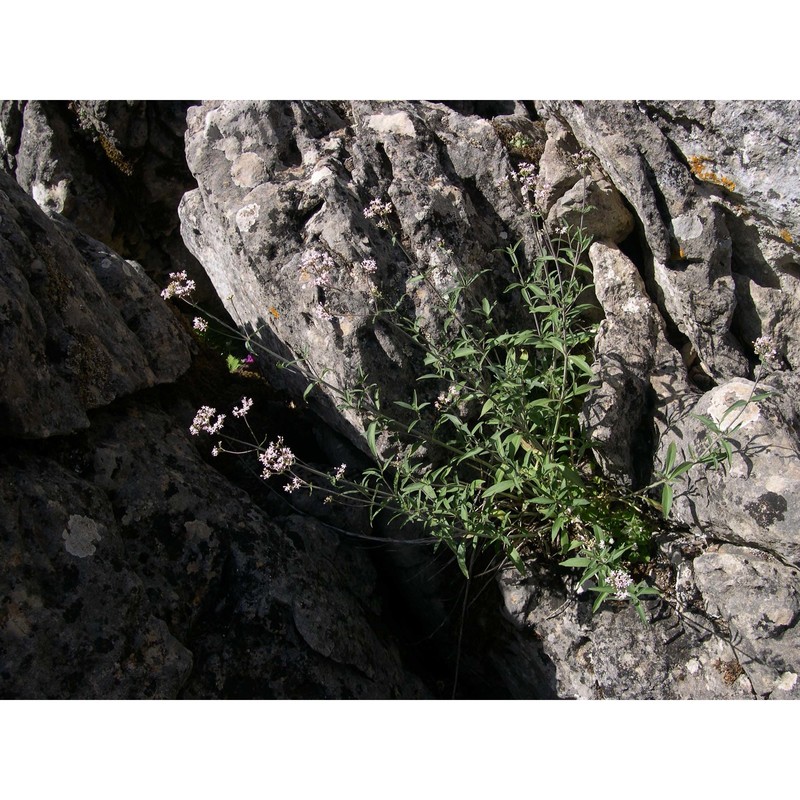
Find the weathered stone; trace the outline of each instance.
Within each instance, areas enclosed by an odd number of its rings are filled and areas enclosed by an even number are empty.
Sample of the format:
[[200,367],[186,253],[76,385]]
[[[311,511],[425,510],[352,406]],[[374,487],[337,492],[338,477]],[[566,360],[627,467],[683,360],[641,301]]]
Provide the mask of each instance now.
[[[433,104],[355,103],[345,109],[318,103],[208,103],[190,110],[186,157],[200,187],[184,197],[179,211],[187,244],[205,267],[235,321],[273,351],[287,358],[305,353],[310,368],[339,390],[351,389],[363,378],[378,382],[387,400],[409,397],[421,367],[420,356],[408,347],[408,341],[383,323],[373,323],[377,292],[382,306],[392,306],[408,291],[413,314],[430,336],[440,336],[442,312],[434,296],[453,284],[456,267],[469,275],[486,267],[507,270],[497,249],[523,239],[532,247],[534,230],[509,179],[511,171],[506,151],[489,121],[465,117]],[[358,442],[363,421],[354,413],[336,411],[329,392],[318,397],[323,417]],[[304,255],[312,251],[328,254],[334,264],[322,286],[300,266]],[[388,232],[363,214],[372,200],[392,201]],[[308,381],[287,371],[275,375],[296,391],[303,391]],[[376,259],[375,275],[360,274],[358,265],[366,258]],[[414,275],[433,270],[431,281],[411,288]],[[244,161],[259,168],[242,182]]]
[[643,624],[630,604],[608,602],[595,614],[590,611],[591,599],[555,589],[552,580],[538,576],[525,578],[510,569],[499,574],[499,584],[504,600],[506,615],[516,631],[513,662],[505,670],[516,679],[523,698],[533,679],[551,678],[551,697],[570,699],[711,699],[752,697],[752,687],[738,664],[736,649],[723,638],[700,629],[700,636],[688,618],[676,615],[666,604],[649,603],[648,624]]
[[707,612],[713,620],[720,620],[730,628],[738,660],[759,696],[800,697],[800,578],[797,567],[785,565],[762,551],[730,545],[723,545],[716,550],[707,552],[695,559],[693,564],[695,579],[705,602]]
[[580,143],[598,158],[604,170],[638,215],[652,256],[652,276],[659,289],[658,301],[694,346],[706,370],[715,378],[747,374],[749,365],[730,329],[735,306],[734,282],[731,272],[731,244],[722,209],[697,189],[687,165],[676,157],[659,128],[632,103],[595,102],[587,103],[554,102],[542,104],[546,113],[558,116]]
[[126,262],[100,243],[83,236],[63,220],[49,219],[6,173],[0,171],[0,303],[2,348],[0,356],[2,418],[0,433],[14,436],[39,437],[70,432],[89,425],[86,411],[138,390],[174,379],[189,367],[189,339],[158,295],[158,289],[135,264]]
[[[800,511],[795,500],[800,492],[800,450],[797,445],[797,437],[785,420],[777,403],[768,398],[755,403],[749,401],[755,391],[770,390],[769,381],[757,389],[752,381],[736,378],[706,393],[695,405],[679,414],[667,411],[669,422],[663,419],[657,461],[662,464],[671,442],[677,445],[676,464],[692,460],[691,451],[700,456],[719,448],[719,437],[709,433],[697,417],[709,417],[725,432],[732,448],[732,460],[729,466],[711,469],[699,464],[677,479],[674,485],[673,519],[711,533],[715,538],[767,550],[794,563],[800,560]],[[729,410],[735,404],[743,401],[748,403],[745,407]]]
[[634,230],[634,222],[619,193],[605,177],[583,177],[556,201],[550,210],[547,220],[552,230],[564,224],[581,228],[587,235],[600,240],[618,243],[626,239]]
[[22,445],[6,448],[1,457],[0,547],[5,567],[1,582],[3,671],[0,675],[0,694],[5,697],[350,697],[377,698],[426,696],[424,685],[405,670],[393,640],[372,626],[382,613],[376,590],[376,575],[364,551],[342,545],[338,535],[309,518],[269,519],[248,497],[201,461],[185,429],[164,413],[130,404],[94,414],[92,428],[52,457],[33,457]]
[[617,248],[607,243],[595,242],[588,251],[593,270],[595,291],[605,314],[595,341],[595,359],[593,367],[598,385],[587,397],[583,411],[584,424],[595,445],[595,452],[605,471],[625,484],[641,484],[649,475],[648,453],[652,445],[649,432],[653,407],[658,398],[671,399],[691,392],[685,369],[677,353],[667,344],[663,322],[655,305],[648,297],[643,281],[632,262]]
[[213,297],[207,277],[181,241],[175,210],[182,194],[193,185],[182,150],[187,102],[101,101],[46,102],[28,101],[0,105],[0,162],[45,211],[58,213],[75,224],[79,230],[143,265],[149,276],[162,286],[166,284],[168,272],[187,270],[197,284],[197,296],[207,302]]
[[175,698],[192,668],[192,656],[154,609],[143,584],[128,556],[109,498],[88,480],[50,458],[33,456],[16,447],[5,447],[0,458],[0,547],[4,568],[0,584],[0,639],[3,651],[0,693],[4,698]]
[[[515,103],[206,103],[190,111],[185,151],[199,187],[181,201],[181,229],[238,325],[285,358],[302,354],[337,387],[352,387],[364,371],[390,399],[407,399],[421,367],[418,355],[389,326],[374,322],[375,290],[389,306],[409,292],[406,309],[432,338],[443,336],[435,296],[452,285],[455,271],[493,270],[475,286],[476,296],[497,300],[508,276],[505,259],[493,251],[519,241],[523,261],[536,253],[536,232],[513,177],[512,162],[539,164],[536,201],[550,229],[579,219],[586,199],[596,208],[582,219],[598,239],[589,253],[604,319],[596,342],[596,387],[583,410],[604,470],[630,485],[647,485],[674,440],[681,458],[704,447],[704,429],[689,412],[721,419],[732,401],[749,397],[758,337],[776,347],[766,382],[776,394],[740,415],[732,466],[725,471],[691,470],[676,486],[671,523],[687,531],[660,535],[650,572],[667,596],[646,602],[648,626],[629,605],[609,601],[593,617],[590,600],[550,570],[500,574],[506,621],[499,620],[488,591],[471,611],[458,659],[470,687],[518,697],[706,698],[797,697],[798,521],[793,501],[798,492],[800,319],[796,103],[543,103],[539,120]],[[309,498],[300,517],[266,512],[198,458],[186,429],[196,405],[181,401],[166,413],[137,390],[175,379],[188,365],[188,340],[137,264],[120,258],[109,246],[116,244],[154,276],[194,262],[177,239],[175,203],[192,183],[179,155],[185,105],[91,101],[73,104],[12,102],[0,105],[0,160],[51,215],[48,220],[0,174],[2,397],[6,414],[0,458],[0,556],[8,566],[0,580],[1,693],[10,697],[419,697],[428,691],[403,665],[397,644],[385,629],[375,570],[366,556],[308,516],[334,513]],[[460,586],[453,602],[431,574],[440,568],[419,550],[394,562],[435,628],[461,606]],[[341,414],[320,392],[318,408],[354,442],[361,442],[362,419]],[[328,280],[318,285],[303,258],[313,249],[334,259]],[[372,199],[391,202],[387,230],[363,214]],[[333,526],[362,528],[357,518],[324,516]],[[519,325],[516,307],[500,303],[506,322]],[[280,372],[297,395],[307,383]],[[356,267],[366,258],[376,259],[375,274]],[[33,443],[20,438],[65,434]]]

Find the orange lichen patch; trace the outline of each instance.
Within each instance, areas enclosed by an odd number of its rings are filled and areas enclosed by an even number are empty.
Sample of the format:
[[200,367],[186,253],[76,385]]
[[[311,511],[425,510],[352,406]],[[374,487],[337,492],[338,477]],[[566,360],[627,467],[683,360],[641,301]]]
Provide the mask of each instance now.
[[271,315],[276,319],[280,317],[279,313],[274,307],[270,307],[268,310]]
[[673,261],[683,261],[687,258],[683,247],[676,243],[673,243],[671,250],[671,257]]
[[779,232],[780,237],[788,244],[793,244],[793,238],[790,233],[787,229],[781,229]]
[[706,164],[711,160],[705,156],[693,156],[689,158],[689,163],[691,171],[699,180],[717,185],[722,187],[729,191],[735,190],[735,185],[733,181],[712,171]]

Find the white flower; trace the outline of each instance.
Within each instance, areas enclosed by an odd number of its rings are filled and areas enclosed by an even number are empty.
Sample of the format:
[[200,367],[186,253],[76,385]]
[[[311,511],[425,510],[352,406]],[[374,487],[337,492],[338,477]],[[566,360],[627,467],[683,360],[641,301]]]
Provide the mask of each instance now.
[[258,457],[262,464],[263,468],[261,478],[266,479],[286,471],[295,463],[296,459],[291,449],[285,446],[283,437],[278,437],[275,441],[269,444],[265,450],[260,453]]
[[314,313],[317,318],[327,321],[333,321],[334,316],[328,312],[325,308],[323,304],[318,302],[314,308]]
[[213,417],[216,413],[216,409],[208,406],[203,406],[198,411],[189,430],[192,435],[198,435],[202,431],[211,434],[217,433],[222,429],[226,415],[222,414],[218,415],[216,421],[212,422]]
[[331,285],[330,272],[335,266],[334,261],[328,253],[315,249],[311,249],[304,252],[299,264],[301,273],[301,276],[311,276],[315,286],[323,288],[327,287]]
[[335,479],[338,480],[342,478],[347,468],[346,463],[342,463],[336,470],[334,476]]
[[775,368],[780,368],[781,364],[781,356],[779,347],[775,339],[767,334],[758,338],[754,343],[754,352],[761,362],[767,366]]
[[165,299],[169,299],[173,297],[181,298],[186,298],[195,290],[196,286],[195,281],[188,279],[186,271],[169,273],[170,282],[165,289],[161,292],[161,296]]
[[367,274],[374,274],[377,270],[376,260],[369,258],[371,259],[365,259],[361,262],[360,267],[363,272]]
[[391,202],[384,203],[377,199],[373,199],[368,206],[363,211],[365,217],[368,218],[380,217],[385,216],[391,213],[393,208]]
[[519,165],[516,172],[523,194],[524,195],[535,189],[537,167],[533,164],[524,162]]
[[388,224],[386,219],[391,213],[393,208],[391,202],[382,203],[379,199],[373,199],[368,206],[363,211],[365,218],[370,219],[377,218],[376,225],[384,230],[388,229]]
[[435,409],[439,411],[449,406],[458,396],[460,392],[460,388],[455,385],[451,385],[446,392],[440,392],[434,404]]
[[608,576],[608,583],[616,590],[615,594],[615,598],[619,600],[623,600],[627,598],[627,589],[633,582],[632,578],[625,570],[612,570]]
[[290,494],[306,485],[304,481],[297,476],[293,476],[292,481],[288,483],[284,486],[284,491]]
[[233,415],[238,418],[242,418],[246,416],[253,404],[253,400],[250,398],[243,397],[241,401],[241,407],[234,407],[233,411]]
[[200,317],[195,317],[193,321],[193,328],[198,331],[205,332],[208,327],[208,322],[204,319]]

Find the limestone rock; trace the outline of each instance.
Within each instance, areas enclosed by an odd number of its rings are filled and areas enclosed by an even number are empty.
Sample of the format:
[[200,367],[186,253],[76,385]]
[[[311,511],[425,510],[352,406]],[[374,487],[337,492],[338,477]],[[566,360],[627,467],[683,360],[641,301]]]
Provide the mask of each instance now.
[[732,545],[723,545],[714,551],[707,552],[694,560],[694,575],[710,616],[724,622],[729,628],[736,644],[737,658],[752,683],[757,695],[800,698],[800,582],[798,568],[786,565],[761,551]]
[[423,684],[404,669],[394,642],[372,625],[381,615],[374,570],[364,552],[343,546],[337,535],[313,520],[296,517],[270,520],[248,497],[201,460],[187,431],[163,412],[131,402],[95,414],[92,427],[79,438],[68,438],[49,456],[33,456],[22,444],[5,448],[0,459],[0,548],[6,568],[0,581],[0,638],[4,655],[0,687],[2,697],[93,698],[202,697],[357,698],[419,697],[428,694]]
[[522,698],[534,679],[550,686],[551,698],[573,699],[741,699],[752,697],[753,688],[739,665],[736,648],[723,637],[713,635],[713,628],[707,623],[698,627],[688,614],[679,615],[661,601],[648,603],[648,624],[643,624],[630,604],[606,603],[596,614],[590,612],[591,598],[559,590],[550,579],[535,575],[524,578],[511,569],[498,576],[505,612],[515,632],[514,661],[508,672],[518,677]]
[[731,265],[731,243],[723,211],[696,187],[690,170],[675,155],[656,124],[648,119],[634,104],[606,102],[576,103],[556,102],[543,104],[543,110],[561,119],[578,141],[598,158],[604,170],[635,211],[641,223],[652,258],[652,276],[659,289],[658,300],[694,346],[705,368],[714,378],[747,374],[748,363],[730,328],[736,304]]
[[616,246],[596,241],[589,250],[596,294],[605,314],[595,341],[595,359],[593,367],[598,386],[587,396],[583,411],[584,425],[595,443],[595,452],[605,471],[628,485],[643,485],[649,476],[649,453],[652,448],[650,422],[655,402],[683,396],[691,392],[684,366],[679,356],[667,343],[664,323],[655,304],[649,298],[643,280],[632,263]]
[[70,432],[88,425],[87,411],[137,390],[175,379],[189,367],[189,340],[151,282],[136,264],[127,262],[106,247],[82,235],[62,219],[49,219],[9,176],[0,171],[0,263],[2,271],[0,302],[2,349],[0,353],[0,371],[3,377],[0,398],[4,411],[0,431],[4,435],[39,437]]
[[182,150],[187,102],[103,101],[24,101],[3,103],[0,107],[0,163],[45,211],[58,213],[75,224],[82,233],[102,242],[126,258],[138,261],[160,286],[166,285],[168,272],[187,270],[198,286],[197,296],[208,302],[212,297],[207,277],[181,241],[175,210],[182,194],[193,185]]
[[[699,464],[676,481],[673,516],[675,520],[711,533],[715,538],[763,549],[794,563],[800,561],[800,516],[795,499],[800,491],[800,450],[796,434],[781,413],[779,404],[769,398],[729,412],[732,405],[741,401],[748,401],[755,391],[753,381],[735,378],[708,392],[682,415],[673,417],[661,436],[657,457],[662,464],[670,442],[676,443],[678,454],[676,463],[691,460],[690,448],[700,456],[709,450],[706,428],[697,417],[709,417],[728,433],[733,452],[731,465],[714,470]],[[771,389],[767,380],[758,391]]]
[[[523,239],[532,248],[534,229],[511,182],[507,152],[490,122],[474,117],[467,118],[434,103],[354,103],[342,108],[328,103],[211,103],[189,110],[186,156],[199,188],[184,197],[179,211],[185,240],[209,274],[233,319],[273,351],[290,358],[306,353],[310,367],[340,389],[353,388],[362,372],[379,385],[387,401],[409,397],[422,363],[405,338],[373,319],[376,306],[389,307],[410,291],[410,312],[433,337],[441,334],[441,314],[434,296],[453,284],[457,267],[469,275],[489,266],[500,275],[507,267],[497,249]],[[357,441],[364,425],[357,415],[337,412],[329,395],[317,397],[324,418]],[[332,260],[321,281],[303,266],[313,253]],[[363,211],[374,200],[391,204],[387,218],[368,218]],[[308,381],[285,371],[274,376],[302,393]],[[366,259],[375,259],[376,272],[364,276],[358,267]],[[432,281],[412,287],[412,278],[433,270]]]

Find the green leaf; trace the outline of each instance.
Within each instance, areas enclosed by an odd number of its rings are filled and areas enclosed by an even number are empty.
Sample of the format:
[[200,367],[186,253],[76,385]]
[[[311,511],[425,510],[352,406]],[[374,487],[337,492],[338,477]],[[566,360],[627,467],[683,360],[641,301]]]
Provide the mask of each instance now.
[[661,501],[663,518],[668,520],[671,509],[673,496],[673,490],[671,484],[664,484],[662,490]]
[[527,569],[521,557],[516,548],[512,547],[508,552],[508,556],[511,561],[517,569],[522,575],[527,575]]
[[580,370],[589,377],[593,377],[593,371],[586,361],[584,357],[577,355],[569,355],[569,362]]
[[376,437],[377,421],[372,421],[369,425],[366,432],[366,436],[369,448],[376,460],[378,456],[376,445]]
[[695,462],[683,462],[673,469],[669,477],[674,480],[676,478],[687,472],[695,466]]
[[583,557],[573,557],[559,563],[560,566],[565,567],[585,568],[589,566],[592,562],[591,558]]
[[240,359],[233,355],[228,355],[226,360],[228,368],[231,373],[235,372],[238,370],[242,363]]
[[485,490],[482,495],[485,500],[501,492],[503,492],[515,486],[515,479],[506,479],[494,484]]
[[469,580],[470,576],[466,562],[466,540],[462,539],[459,543],[456,552],[456,557],[458,565],[465,577]]
[[669,445],[667,450],[664,469],[664,473],[670,473],[676,457],[677,452],[677,448],[674,441],[669,443]]

